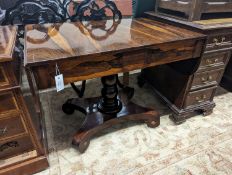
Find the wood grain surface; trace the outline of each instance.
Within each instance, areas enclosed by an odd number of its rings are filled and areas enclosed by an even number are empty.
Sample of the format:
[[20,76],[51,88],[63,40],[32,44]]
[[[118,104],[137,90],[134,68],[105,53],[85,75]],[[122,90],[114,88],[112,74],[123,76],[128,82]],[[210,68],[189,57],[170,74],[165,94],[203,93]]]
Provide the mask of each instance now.
[[68,58],[73,57],[77,58],[79,57],[93,54],[115,52],[133,48],[149,46],[177,41],[203,38],[203,35],[198,33],[176,27],[166,24],[146,19],[124,19],[119,23],[115,23],[111,20],[90,23],[86,28],[83,23],[78,22],[74,23],[53,24],[37,25],[30,25],[26,26],[26,40],[25,63],[26,65],[50,61],[59,60],[63,58]]
[[16,38],[17,28],[16,26],[0,26],[0,62],[11,61],[12,59],[13,51],[15,43]]
[[169,63],[177,61],[200,57],[205,40],[205,36],[201,34],[162,23],[142,18],[140,19],[123,19],[119,22],[114,22],[111,20],[90,22],[86,24],[78,22],[74,23],[35,25],[30,25],[26,26],[25,64],[27,69],[31,69],[33,73],[38,89],[45,89],[54,86],[54,77],[56,74],[56,64],[61,72],[64,76],[64,83],[67,84],[73,82],[106,76],[124,72],[127,72],[148,67]]

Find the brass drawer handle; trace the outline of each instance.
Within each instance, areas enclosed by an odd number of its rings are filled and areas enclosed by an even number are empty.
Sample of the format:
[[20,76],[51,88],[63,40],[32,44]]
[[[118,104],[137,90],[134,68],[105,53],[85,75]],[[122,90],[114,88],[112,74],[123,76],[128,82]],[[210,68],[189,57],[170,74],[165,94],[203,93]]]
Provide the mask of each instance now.
[[214,78],[211,76],[209,76],[208,79],[210,81]]
[[197,102],[199,103],[204,102],[207,97],[208,96],[204,95],[201,97],[196,97]]
[[213,80],[213,78],[210,74],[207,78],[203,77],[202,76],[201,80],[203,83],[208,83],[208,82]]
[[213,59],[206,59],[206,63],[209,64],[207,65],[212,64],[216,63],[220,60],[216,58],[217,59],[211,60]]
[[224,37],[223,38],[222,36],[221,41],[220,43],[219,40],[216,38],[213,39],[213,42],[215,46],[219,46],[223,45],[224,41],[225,43],[226,38]]
[[214,62],[210,59],[207,59],[206,62],[208,64],[212,64]]
[[0,128],[0,135],[3,135],[7,133],[8,132],[7,127],[7,126],[4,128]]
[[16,141],[11,141],[13,142],[8,142],[2,145],[0,145],[0,152],[2,152],[7,149],[15,147],[19,147],[19,143]]

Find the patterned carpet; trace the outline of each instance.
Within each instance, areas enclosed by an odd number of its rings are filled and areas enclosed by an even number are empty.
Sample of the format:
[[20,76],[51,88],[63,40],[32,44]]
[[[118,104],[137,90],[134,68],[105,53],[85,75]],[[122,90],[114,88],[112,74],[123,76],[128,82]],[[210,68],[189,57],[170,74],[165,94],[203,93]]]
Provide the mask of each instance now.
[[[162,117],[160,126],[154,129],[148,128],[145,124],[130,122],[115,126],[113,128],[105,130],[102,134],[91,140],[90,146],[84,154],[80,154],[71,144],[72,137],[80,126],[84,119],[83,115],[77,112],[70,116],[65,115],[60,109],[66,98],[75,97],[75,94],[70,87],[59,93],[53,91],[41,93],[41,98],[45,113],[50,154],[49,155],[50,168],[36,175],[136,175],[226,175],[232,175],[232,94],[220,89],[220,94],[215,99],[217,106],[212,115],[205,117],[200,115],[190,119],[181,125],[176,125],[168,118],[169,110],[153,93],[148,85],[141,89],[136,86],[134,74],[131,79],[131,83],[136,89],[136,93],[133,100],[143,106],[154,107],[160,111]],[[99,94],[101,86],[99,80],[93,80],[87,83],[87,97]]]

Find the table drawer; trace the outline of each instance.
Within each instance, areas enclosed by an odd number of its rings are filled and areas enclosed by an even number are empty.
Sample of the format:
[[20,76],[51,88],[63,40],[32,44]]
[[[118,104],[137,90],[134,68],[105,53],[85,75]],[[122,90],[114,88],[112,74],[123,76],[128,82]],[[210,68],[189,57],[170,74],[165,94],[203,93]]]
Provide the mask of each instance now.
[[37,84],[38,89],[46,89],[55,86],[56,65],[57,65],[61,74],[63,74],[65,84],[69,83],[88,79],[97,78],[104,76],[116,74],[154,66],[174,62],[179,61],[186,60],[190,58],[200,58],[203,44],[202,40],[193,41],[192,39],[187,41],[176,42],[175,44],[166,43],[158,46],[149,46],[145,48],[140,48],[129,51],[125,51],[117,53],[109,53],[105,54],[89,55],[76,59],[67,59],[59,60],[56,62],[50,62],[39,65],[34,67],[32,65],[31,70],[34,75],[35,81]]
[[30,137],[29,136],[25,136],[20,138],[19,138],[8,141],[1,141],[0,144],[0,157],[1,159],[5,159],[20,154],[30,151],[32,151],[34,148],[33,144]]
[[201,90],[197,91],[189,92],[185,101],[185,108],[192,105],[195,105],[206,102],[207,101],[211,101],[213,97],[213,93],[215,92],[216,88],[217,87],[210,87],[212,88],[208,88]]
[[10,137],[24,134],[25,132],[26,134],[25,122],[24,124],[23,118],[19,115],[21,114],[12,114],[8,115],[6,117],[0,118],[0,141],[6,139],[8,139]]
[[215,70],[214,70],[198,73],[195,74],[193,79],[192,86],[191,90],[204,87],[209,86],[216,85],[220,82],[223,72],[224,69],[217,69]]
[[18,107],[15,95],[14,96],[14,92],[10,91],[5,91],[7,92],[1,92],[0,95],[0,119],[3,115],[4,117],[4,114],[18,110]]
[[220,35],[210,36],[208,39],[206,47],[206,51],[210,51],[217,50],[221,49],[230,48],[232,47],[232,34],[223,34],[225,35]]
[[199,68],[200,70],[205,69],[211,68],[214,67],[214,68],[217,67],[225,67],[225,66],[227,63],[230,57],[230,52],[228,51],[226,52],[220,52],[207,54],[203,55],[202,60],[200,64],[200,68]]

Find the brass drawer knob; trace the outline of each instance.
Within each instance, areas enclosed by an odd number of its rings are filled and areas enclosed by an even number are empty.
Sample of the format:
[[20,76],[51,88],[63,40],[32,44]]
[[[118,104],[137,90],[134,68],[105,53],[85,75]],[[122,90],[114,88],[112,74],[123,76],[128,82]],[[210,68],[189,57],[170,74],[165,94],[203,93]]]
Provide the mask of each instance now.
[[209,76],[208,79],[210,81],[214,78],[211,76]]
[[220,60],[216,58],[217,59],[211,60],[213,59],[206,59],[206,64],[211,64],[216,63]]
[[208,64],[212,64],[213,63],[211,59],[206,59],[206,63]]
[[215,46],[219,46],[223,45],[224,41],[225,43],[226,38],[224,37],[222,37],[220,43],[219,41],[216,37],[215,39],[214,37],[213,42]]
[[222,37],[221,42],[222,43],[227,39],[224,37]]
[[0,135],[3,135],[7,133],[7,127],[3,127],[5,128],[0,128]]
[[217,38],[214,38],[213,41],[214,45],[218,46],[219,44],[219,42]]
[[202,77],[201,80],[203,83],[207,81],[205,77]]
[[198,103],[204,102],[207,97],[208,96],[204,95],[200,97],[198,96],[197,95],[196,99]]
[[205,83],[206,83],[213,80],[213,78],[210,74],[207,78],[203,77],[201,79],[202,82]]

